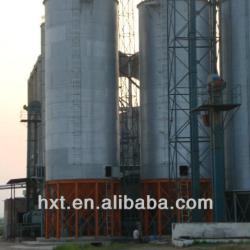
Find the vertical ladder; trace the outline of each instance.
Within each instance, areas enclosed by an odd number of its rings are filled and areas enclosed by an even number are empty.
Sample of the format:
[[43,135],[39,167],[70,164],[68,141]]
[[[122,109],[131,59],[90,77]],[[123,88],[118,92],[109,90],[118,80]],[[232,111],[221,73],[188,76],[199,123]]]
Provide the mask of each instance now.
[[[190,197],[189,182],[184,180],[179,182],[179,189],[178,198],[181,198],[185,200],[186,202]],[[190,222],[190,211],[185,208],[184,210],[180,210],[179,212],[180,214],[179,219],[181,223]]]
[[82,119],[81,110],[81,53],[80,42],[81,44],[80,34],[81,24],[80,26],[81,10],[81,5],[80,0],[72,0],[72,26],[71,30],[72,46],[72,51],[71,60],[72,66],[71,89],[71,115],[72,137],[72,162],[74,166],[79,166],[81,162],[81,117]]
[[[159,13],[160,17],[158,25],[159,32],[159,36],[157,39],[157,43],[158,51],[162,51],[160,55],[158,55],[159,61],[158,63],[160,67],[157,71],[158,75],[159,75],[160,81],[161,86],[163,86],[163,91],[159,97],[160,100],[165,104],[163,118],[164,118],[163,130],[161,131],[160,131],[162,135],[164,138],[164,142],[161,147],[162,153],[162,157],[161,162],[164,166],[168,166],[168,109],[167,104],[168,93],[167,70],[168,70],[167,61],[168,57],[167,52],[168,52],[167,47],[168,42],[167,39],[167,10],[166,6],[167,6],[166,0],[160,0],[158,4],[159,4]],[[165,170],[169,172],[166,174],[169,174],[170,170]]]

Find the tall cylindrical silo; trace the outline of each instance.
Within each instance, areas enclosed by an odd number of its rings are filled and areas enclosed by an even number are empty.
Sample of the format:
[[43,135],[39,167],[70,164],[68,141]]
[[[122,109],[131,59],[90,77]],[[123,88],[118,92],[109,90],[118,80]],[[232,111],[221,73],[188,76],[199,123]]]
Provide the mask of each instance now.
[[98,179],[105,178],[105,166],[112,166],[113,177],[118,175],[118,160],[117,101],[117,26],[117,0],[100,1],[96,0],[45,0],[46,11],[45,42],[45,71],[46,93],[46,180],[85,179]]
[[[182,197],[188,198],[191,192],[191,147],[190,128],[189,71],[189,16],[189,1],[183,0],[147,0],[139,4],[140,63],[141,123],[141,173],[143,192],[144,196],[149,195],[157,199],[165,198],[172,201]],[[210,44],[209,35],[209,6],[207,0],[197,0],[196,5],[197,69],[197,77],[198,93],[200,94],[200,88],[206,86],[210,70],[209,59]],[[152,235],[156,232],[161,235],[170,233],[172,223],[178,221],[184,222],[189,220],[189,215],[173,209],[169,212],[157,210],[144,212],[143,228],[146,235]],[[207,130],[199,119],[199,142],[199,151],[201,186],[201,196],[206,197],[210,195],[211,183],[209,148],[209,143],[205,138],[209,136]],[[211,221],[211,217],[206,210],[202,212],[206,221]]]
[[[188,116],[190,107],[188,98],[189,90],[189,81],[188,64],[189,60],[187,51],[188,45],[188,6],[187,1],[181,1],[147,0],[138,5],[139,11],[140,51],[140,69],[141,91],[141,177],[144,179],[157,179],[180,178],[179,169],[176,169],[176,174],[171,173],[170,166],[169,145],[169,119],[173,119],[169,116],[169,98],[168,65],[173,62],[168,57],[168,30],[173,30],[173,27],[166,28],[169,25],[174,25],[176,30],[176,62],[175,66],[176,70],[176,82],[179,93],[176,96],[179,107],[176,111],[177,128],[179,135],[184,141],[188,141],[190,137],[190,127],[184,124],[188,123]],[[196,20],[197,24],[197,36],[201,37],[197,41],[197,57],[200,61],[197,69],[198,87],[206,86],[209,69],[208,48],[205,40],[209,38],[209,13],[206,0],[200,0],[196,2],[197,14]],[[177,168],[190,162],[190,144],[183,142],[182,147],[178,148]],[[204,160],[200,168],[202,178],[210,178],[210,171],[209,156]],[[175,21],[171,24],[168,21],[168,9],[175,5],[176,14]],[[205,137],[207,132],[199,122],[199,137]],[[207,141],[200,144],[200,151],[204,151],[210,147]],[[189,178],[191,175],[191,167],[189,163]]]
[[141,178],[143,179],[168,178],[168,140],[167,127],[168,123],[167,88],[166,82],[167,66],[161,68],[161,65],[166,58],[166,45],[162,47],[162,41],[161,37],[164,35],[162,32],[160,21],[161,8],[160,4],[155,1],[146,1],[138,4],[139,12],[139,24],[140,54],[140,71],[141,93],[141,165]]
[[227,84],[229,101],[233,102],[236,100],[229,98],[233,96],[237,97],[237,88],[239,85],[241,93],[240,108],[232,116],[226,127],[225,139],[226,139],[225,147],[226,153],[226,187],[228,191],[250,191],[250,106],[250,31],[250,4],[248,0],[237,1],[231,0],[222,1],[221,9],[222,17],[222,21],[221,25],[222,29],[222,42],[223,54],[222,52],[223,77]]
[[[119,176],[118,129],[118,83],[117,14],[117,0],[45,0],[45,93],[46,159],[46,199],[64,197],[69,208],[75,198],[92,198],[97,207],[101,199],[112,196],[119,191],[119,182],[115,177]],[[78,212],[72,209],[67,211],[61,210],[59,216],[55,216],[56,211],[45,211],[45,237],[69,237],[109,235],[120,235],[120,214],[115,211],[110,212],[85,210],[84,212]]]

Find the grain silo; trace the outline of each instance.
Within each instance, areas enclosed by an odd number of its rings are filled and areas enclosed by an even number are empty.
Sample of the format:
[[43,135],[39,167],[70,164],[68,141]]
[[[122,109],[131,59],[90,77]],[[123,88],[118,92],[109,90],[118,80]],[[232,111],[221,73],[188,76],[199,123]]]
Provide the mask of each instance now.
[[225,140],[226,180],[226,190],[233,195],[230,203],[234,208],[234,220],[245,218],[250,218],[248,205],[250,186],[250,139],[249,135],[250,127],[250,94],[249,90],[250,82],[250,74],[249,70],[250,66],[250,1],[235,1],[227,0],[222,2],[221,8],[222,18],[221,29],[223,54],[222,55],[222,72],[228,88],[227,98],[232,102],[238,101],[242,104],[239,109],[231,115],[230,121],[226,127]]
[[[141,176],[145,194],[150,194],[157,198],[165,197],[169,200],[173,200],[179,196],[188,195],[190,188],[191,166],[190,162],[191,150],[190,142],[192,139],[190,134],[189,117],[190,112],[189,91],[189,82],[188,23],[189,17],[188,6],[188,1],[183,1],[147,0],[138,5],[139,11],[140,45],[140,69],[141,91]],[[208,53],[209,21],[209,10],[207,0],[196,1],[196,8],[197,14],[196,18],[197,40],[197,67],[198,89],[205,88],[210,69]],[[172,221],[176,220],[179,215],[168,212],[159,212],[155,214],[148,212],[144,218],[145,233],[149,234],[156,230],[159,235],[166,233],[167,228]],[[200,174],[207,186],[210,186],[210,163],[209,156],[200,163]],[[205,137],[207,130],[200,122],[199,127],[199,137]],[[209,148],[208,140],[198,144],[201,152]],[[171,146],[177,152],[174,161],[171,151]],[[171,125],[175,126],[175,131],[172,135]],[[175,86],[170,86],[174,78]],[[175,109],[171,108],[174,102]],[[171,91],[175,87],[175,92]],[[171,140],[175,140],[174,144]]]
[[241,108],[234,114],[232,122],[229,125],[230,135],[226,139],[230,141],[226,146],[227,154],[228,178],[227,185],[229,190],[239,190],[243,191],[250,190],[250,154],[250,140],[248,135],[250,126],[249,121],[250,115],[249,111],[250,97],[249,93],[250,75],[249,69],[250,65],[249,54],[250,56],[250,26],[249,28],[250,20],[250,3],[246,1],[237,2],[228,0],[223,2],[222,7],[222,45],[224,50],[223,57],[223,75],[228,86],[231,90],[238,86],[241,86]]
[[[46,196],[54,198],[64,194],[69,204],[75,198],[81,198],[85,197],[93,198],[97,204],[101,198],[115,192],[118,185],[114,179],[118,176],[118,151],[117,84],[118,70],[117,29],[117,0],[102,1],[94,0],[87,1],[77,0],[45,0],[46,15],[45,36],[45,48],[46,118],[46,179],[47,183]],[[119,224],[114,221],[115,213],[100,212],[87,211],[81,212],[70,210],[70,212],[61,212],[60,217],[56,216],[57,211],[47,212],[46,217],[46,237],[53,237],[95,235],[108,235],[119,234]]]

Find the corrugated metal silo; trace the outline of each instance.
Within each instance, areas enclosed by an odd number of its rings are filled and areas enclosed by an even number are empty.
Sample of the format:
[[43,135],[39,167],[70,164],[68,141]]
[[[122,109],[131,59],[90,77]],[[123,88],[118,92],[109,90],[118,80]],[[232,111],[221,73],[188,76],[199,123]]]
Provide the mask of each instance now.
[[[168,149],[169,145],[168,136],[168,119],[172,119],[168,115],[168,65],[170,63],[168,56],[168,36],[167,31],[168,19],[167,15],[168,11],[168,4],[175,5],[179,12],[177,16],[175,25],[176,33],[180,40],[188,36],[188,29],[187,25],[188,15],[188,1],[183,1],[147,0],[138,5],[139,11],[140,51],[140,69],[141,91],[141,177],[144,179],[161,179],[174,178],[170,172],[170,162]],[[198,86],[205,86],[207,82],[208,73],[210,69],[207,54],[207,50],[205,42],[201,42],[209,37],[209,15],[208,8],[201,8],[206,5],[206,0],[200,0],[196,2],[197,10],[203,13],[197,16],[197,26],[198,34],[201,38],[197,43],[197,58],[203,58],[197,68]],[[179,84],[178,89],[179,91],[178,102],[181,108],[189,113],[188,90],[189,83],[188,72],[188,62],[189,60],[187,51],[188,45],[188,40],[179,43],[179,45],[184,47],[181,51],[176,49],[176,80]],[[189,150],[182,148],[178,149],[179,153],[178,161],[178,167],[187,164],[183,158],[190,159],[190,144]],[[209,157],[203,161],[203,166],[201,166],[201,177],[206,178],[210,177]],[[184,124],[188,122],[188,115],[184,112],[177,113],[178,124]],[[190,139],[190,126],[183,127],[179,127],[178,130],[182,131],[180,137]],[[206,132],[205,128],[199,128],[199,137],[205,136]],[[208,142],[199,144],[201,151],[208,147]],[[179,168],[175,177],[179,178]],[[192,166],[188,166],[190,170]],[[189,178],[191,172],[189,170]]]
[[[166,59],[166,53],[167,45],[162,46],[162,37],[163,35],[160,22],[162,6],[156,1],[146,1],[138,4],[139,12],[139,23],[140,45],[140,71],[141,93],[141,178],[145,179],[168,178],[168,137],[167,130],[168,120],[167,91],[166,77],[167,72]],[[164,68],[160,67],[165,59]]]
[[[94,199],[96,206],[103,197],[111,196],[119,190],[119,183],[117,179],[111,177],[118,177],[119,173],[118,133],[118,63],[117,34],[117,0],[45,0],[45,93],[46,105],[45,109],[46,145],[46,199],[64,196],[68,205],[76,198],[83,199],[87,197]],[[83,213],[72,210],[70,211],[60,211],[60,215],[55,218],[55,211],[45,213],[45,237],[69,237],[109,235],[120,235],[120,215],[115,211],[108,213],[104,211],[94,212],[88,209]]]
[[118,176],[117,123],[117,55],[117,0],[100,1],[96,0],[47,0],[45,2],[46,14],[45,58],[46,106],[46,180],[83,179],[92,179],[105,178],[104,166],[113,166],[113,176]]
[[[138,5],[139,11],[140,58],[141,110],[141,173],[143,192],[144,196],[149,195],[157,199],[163,198],[173,201],[181,197],[191,197],[191,154],[190,121],[189,78],[190,73],[189,60],[189,1],[183,0],[147,0]],[[209,36],[209,6],[207,0],[197,0],[196,5],[196,16],[197,78],[198,91],[200,100],[200,87],[206,87],[208,75],[210,71],[209,58],[210,43]],[[159,235],[169,234],[172,223],[177,220],[181,222],[189,221],[190,215],[174,209],[170,212],[157,210],[153,212],[145,211],[143,223],[145,235],[154,235],[156,230]],[[207,129],[199,122],[199,147],[200,173],[201,179],[200,191],[203,197],[211,196],[211,181],[208,136]],[[207,221],[211,221],[211,215],[206,211],[202,212]]]
[[223,77],[227,83],[227,87],[231,95],[233,89],[240,85],[241,91],[241,106],[238,111],[233,114],[232,119],[227,125],[225,136],[226,141],[225,145],[226,155],[226,186],[228,191],[250,191],[250,117],[250,71],[249,73],[250,65],[250,4],[248,0],[241,1],[227,0],[222,2],[221,12],[222,14],[222,41],[223,51],[222,55]]

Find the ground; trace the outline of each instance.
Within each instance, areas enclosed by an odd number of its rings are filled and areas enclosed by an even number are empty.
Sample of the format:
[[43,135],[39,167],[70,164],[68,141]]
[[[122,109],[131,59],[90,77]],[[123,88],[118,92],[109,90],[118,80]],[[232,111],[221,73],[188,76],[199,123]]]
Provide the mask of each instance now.
[[[122,245],[118,246],[119,245],[114,245],[116,246],[105,248],[92,248],[94,247],[86,248],[77,248],[62,246],[55,249],[58,250],[80,250],[84,249],[89,250],[96,250],[100,249],[107,250],[174,250],[178,249],[171,246],[163,245],[164,246],[145,245],[130,245],[126,247],[127,246]],[[191,250],[249,250],[250,248],[250,244],[248,245],[239,244],[235,245],[231,245],[227,244],[228,245],[199,245],[184,249]]]
[[0,241],[0,250],[53,250],[54,248],[54,246],[37,245],[37,244],[32,245],[32,244],[30,245],[18,243],[10,242]]
[[[56,247],[54,245],[31,243],[20,243],[0,241],[0,250],[41,250],[82,250],[86,249],[87,250],[177,250],[174,247],[167,245],[139,244],[114,244],[110,246],[105,247],[101,247],[85,246],[85,247],[73,245],[67,245]],[[229,245],[231,244],[223,245],[210,245],[205,244],[201,245],[197,245],[186,249],[189,250],[248,250],[250,249],[250,245],[243,244]]]

